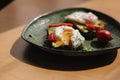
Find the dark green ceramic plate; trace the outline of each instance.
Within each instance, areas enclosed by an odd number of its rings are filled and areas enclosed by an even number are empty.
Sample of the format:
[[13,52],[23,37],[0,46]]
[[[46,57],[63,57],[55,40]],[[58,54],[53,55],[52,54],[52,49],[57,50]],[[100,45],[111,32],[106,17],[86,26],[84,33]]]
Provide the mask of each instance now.
[[[91,55],[100,54],[104,52],[104,53],[112,50],[120,48],[120,26],[119,22],[116,21],[116,20],[109,16],[105,14],[94,10],[83,8],[68,8],[70,9],[65,9],[52,12],[38,16],[38,17],[33,19],[25,28],[22,33],[22,38],[26,41],[37,46],[42,49],[50,53],[54,53],[63,55],[74,56],[82,56]],[[101,44],[94,40],[89,40],[85,41],[85,46],[88,48],[92,49],[92,51],[88,51],[74,50],[68,49],[70,50],[62,49],[58,48],[58,49],[53,48],[49,42],[47,38],[47,33],[48,25],[54,23],[64,22],[65,21],[64,17],[67,15],[68,15],[72,13],[77,11],[92,12],[98,16],[99,18],[100,19],[106,22],[106,29],[110,31],[112,35],[112,39],[113,38],[108,44]]]

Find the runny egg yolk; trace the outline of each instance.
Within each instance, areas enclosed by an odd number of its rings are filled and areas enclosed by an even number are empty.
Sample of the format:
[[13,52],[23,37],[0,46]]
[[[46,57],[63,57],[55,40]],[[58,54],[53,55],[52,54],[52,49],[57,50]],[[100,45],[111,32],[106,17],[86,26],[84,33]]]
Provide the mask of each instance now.
[[61,27],[57,27],[55,30],[55,37],[56,41],[51,44],[55,47],[66,46],[73,46],[71,47],[76,48],[79,47],[82,43],[83,45],[83,43],[85,39],[80,33],[79,31],[72,28],[73,27],[65,26],[59,26]]
[[65,46],[70,45],[70,39],[72,35],[72,30],[70,29],[66,29],[68,30],[64,30],[62,34],[61,32],[61,36],[57,38],[55,42],[53,43],[57,46],[63,46],[67,45]]

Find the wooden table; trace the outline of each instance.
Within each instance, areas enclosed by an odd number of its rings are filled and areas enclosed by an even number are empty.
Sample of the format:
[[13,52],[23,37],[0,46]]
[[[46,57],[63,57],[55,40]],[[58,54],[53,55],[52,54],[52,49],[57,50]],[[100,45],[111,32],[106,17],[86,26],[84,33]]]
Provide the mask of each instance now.
[[0,11],[0,63],[0,80],[120,80],[120,59],[120,49],[112,51],[112,52],[100,55],[95,56],[79,57],[70,57],[57,55],[53,54],[49,54],[33,46],[28,44],[28,43],[21,39],[21,33],[26,24],[30,21],[35,17],[39,15],[47,12],[65,8],[74,7],[84,7],[89,8],[103,12],[113,17],[117,20],[120,21],[120,0],[69,0],[50,0],[52,1],[46,0],[14,0],[8,5]]

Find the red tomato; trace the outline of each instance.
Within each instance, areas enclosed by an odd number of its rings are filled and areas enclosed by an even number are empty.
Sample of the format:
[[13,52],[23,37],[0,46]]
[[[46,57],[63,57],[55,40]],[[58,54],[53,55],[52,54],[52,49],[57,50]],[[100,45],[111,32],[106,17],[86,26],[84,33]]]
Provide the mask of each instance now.
[[108,30],[99,30],[97,33],[97,39],[101,42],[108,42],[110,40],[111,34]]
[[52,42],[56,41],[55,40],[55,38],[54,33],[50,33],[48,36],[48,40]]
[[87,25],[87,29],[91,31],[94,29],[92,25],[88,24]]
[[52,27],[58,27],[60,25],[58,24],[49,24],[49,28]]
[[87,29],[91,31],[94,30],[98,31],[99,29],[100,31],[100,26],[96,26],[89,24],[87,24]]
[[67,26],[72,27],[74,25],[70,23],[61,23],[61,26]]
[[100,26],[94,26],[94,28],[97,32],[98,31],[100,30]]

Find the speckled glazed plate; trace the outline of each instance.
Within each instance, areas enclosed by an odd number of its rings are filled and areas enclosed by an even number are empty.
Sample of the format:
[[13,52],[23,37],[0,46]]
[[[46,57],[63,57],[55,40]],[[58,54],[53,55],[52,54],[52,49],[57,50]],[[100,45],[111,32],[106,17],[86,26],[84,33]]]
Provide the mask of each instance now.
[[[105,14],[94,10],[83,8],[71,8],[67,9],[59,10],[53,12],[47,13],[39,16],[33,19],[24,29],[22,33],[22,38],[26,41],[37,46],[42,49],[46,52],[51,53],[49,54],[54,53],[63,55],[72,56],[84,56],[100,54],[111,51],[112,50],[120,48],[120,26],[119,22],[114,19],[111,17]],[[85,46],[92,49],[91,51],[84,51],[78,50],[64,49],[56,48],[58,49],[51,47],[51,45],[47,38],[47,33],[48,25],[54,23],[64,22],[65,21],[64,17],[67,15],[71,14],[72,13],[77,11],[89,12],[93,12],[96,16],[97,14],[98,18],[106,22],[106,29],[110,31],[112,35],[112,39],[113,38],[109,43],[104,45],[97,42],[98,41],[92,40],[86,40],[85,42]]]

